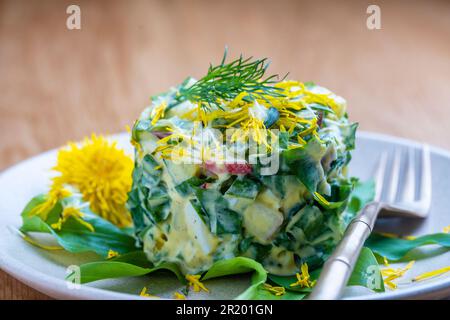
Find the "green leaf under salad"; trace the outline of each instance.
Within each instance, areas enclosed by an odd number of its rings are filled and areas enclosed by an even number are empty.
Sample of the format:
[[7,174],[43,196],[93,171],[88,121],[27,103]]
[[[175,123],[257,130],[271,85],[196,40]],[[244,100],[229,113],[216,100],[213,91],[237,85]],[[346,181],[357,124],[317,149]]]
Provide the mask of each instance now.
[[370,249],[366,247],[363,247],[348,283],[349,286],[362,286],[371,289],[376,292],[383,292],[385,291],[383,279],[380,270],[378,263],[375,257]]
[[[369,248],[364,247],[361,252],[351,276],[348,283],[348,286],[360,286],[368,288],[376,292],[384,292],[385,289],[378,262],[372,252]],[[311,288],[295,286],[290,286],[297,281],[296,276],[282,277],[284,276],[269,275],[268,277],[272,282],[285,288],[289,291],[293,291],[307,293],[312,292]],[[310,273],[311,280],[316,280],[319,278],[321,269],[316,269]]]
[[91,213],[85,208],[82,210],[84,215],[83,220],[94,228],[95,232],[91,230],[74,218],[69,217],[60,230],[56,230],[50,226],[55,223],[60,215],[63,209],[60,203],[56,203],[54,207],[49,213],[45,221],[39,216],[30,214],[35,207],[41,204],[45,201],[45,195],[40,195],[33,198],[27,205],[22,213],[23,224],[20,230],[25,233],[30,232],[39,232],[52,234],[60,245],[66,250],[73,253],[88,252],[94,252],[103,257],[107,257],[110,250],[114,251],[121,254],[136,250],[136,239],[128,233],[102,218],[97,215]]
[[251,285],[246,291],[239,295],[236,299],[253,299],[257,293],[259,287],[266,282],[267,278],[267,272],[260,263],[248,258],[242,257],[237,257],[231,259],[219,261],[214,264],[202,277],[202,280],[206,280],[220,277],[239,274],[253,272],[251,280]]
[[443,247],[450,248],[450,234],[446,233],[438,233],[434,234],[430,234],[411,239],[406,239],[389,237],[378,234],[372,234],[366,242],[365,245],[371,249],[375,253],[381,257],[385,257],[391,261],[397,261],[403,258],[407,253],[416,248],[427,245],[439,245]]
[[115,258],[110,260],[86,263],[80,266],[80,281],[82,284],[100,280],[125,277],[140,276],[146,275],[158,271],[162,271],[164,270],[169,271],[175,275],[181,283],[186,283],[184,277],[177,266],[175,264],[165,263],[158,266],[152,266],[145,257],[145,255],[142,251],[138,251]]

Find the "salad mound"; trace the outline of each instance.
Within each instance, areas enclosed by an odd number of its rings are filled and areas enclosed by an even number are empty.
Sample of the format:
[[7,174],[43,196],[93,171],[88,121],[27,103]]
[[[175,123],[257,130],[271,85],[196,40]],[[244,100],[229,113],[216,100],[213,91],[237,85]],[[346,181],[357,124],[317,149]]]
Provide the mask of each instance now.
[[137,236],[149,261],[154,264],[175,263],[184,274],[197,274],[207,270],[217,261],[240,256],[248,257],[260,262],[269,273],[277,275],[293,275],[304,262],[312,269],[322,265],[339,241],[350,218],[346,216],[345,210],[353,185],[353,180],[347,177],[346,169],[351,157],[350,152],[354,147],[356,124],[349,122],[346,111],[346,100],[317,84],[280,79],[276,76],[265,76],[267,60],[239,59],[226,63],[226,54],[221,63],[208,69],[208,73],[199,80],[188,78],[181,84],[153,98],[150,106],[144,110],[132,129],[132,142],[135,147],[135,162],[132,185],[127,205],[132,216]]

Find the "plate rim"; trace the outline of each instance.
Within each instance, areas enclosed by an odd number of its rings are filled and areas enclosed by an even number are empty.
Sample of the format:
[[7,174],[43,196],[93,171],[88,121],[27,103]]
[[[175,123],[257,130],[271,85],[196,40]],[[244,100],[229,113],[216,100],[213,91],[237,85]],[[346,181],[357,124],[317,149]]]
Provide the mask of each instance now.
[[[153,298],[143,297],[137,295],[82,285],[80,288],[69,290],[65,280],[50,276],[29,266],[0,250],[0,269],[26,285],[44,294],[56,299],[108,299],[115,300],[119,299],[130,300],[143,299],[147,300]],[[345,299],[356,300],[405,299],[436,299],[450,296],[450,276],[439,283],[422,284],[421,286],[417,287],[406,288],[398,291],[393,291],[377,294],[368,294],[343,298]],[[361,131],[357,131],[357,137],[370,140],[391,142],[392,143],[418,147],[425,144],[429,146],[430,151],[450,159],[450,151],[433,145],[395,136],[375,132]],[[4,175],[20,166],[33,161],[39,157],[43,157],[58,150],[60,148],[54,148],[21,161],[5,169],[0,172],[0,179]],[[112,139],[116,139],[127,134],[126,132],[108,135]]]

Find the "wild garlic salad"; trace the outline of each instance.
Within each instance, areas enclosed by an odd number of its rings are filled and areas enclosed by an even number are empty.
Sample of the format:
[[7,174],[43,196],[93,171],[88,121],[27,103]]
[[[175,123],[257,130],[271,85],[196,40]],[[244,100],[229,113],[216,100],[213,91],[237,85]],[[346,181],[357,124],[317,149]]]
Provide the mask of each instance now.
[[[356,126],[347,119],[345,100],[326,89],[314,84],[260,77],[265,67],[265,60],[239,60],[210,69],[207,76],[199,81],[189,78],[180,85],[154,98],[151,106],[144,111],[133,127],[132,138],[136,148],[133,184],[128,203],[138,235],[148,259],[153,263],[170,262],[176,263],[184,273],[198,273],[208,270],[215,261],[241,256],[248,257],[260,262],[271,273],[281,275],[294,275],[301,264],[307,262],[310,267],[320,266],[341,238],[347,220],[343,214],[352,188],[352,181],[346,176],[346,168],[351,158],[350,152],[354,147]],[[268,158],[280,163],[268,167],[253,158],[252,150],[258,148],[267,150]]]
[[[356,124],[348,120],[345,99],[318,85],[266,75],[267,59],[238,58],[227,63],[225,54],[220,64],[209,67],[206,75],[198,80],[190,78],[166,92],[153,97],[150,106],[143,111],[131,130],[131,143],[134,147],[134,157],[125,153],[114,140],[95,135],[79,143],[70,143],[58,152],[48,191],[31,199],[22,212],[22,224],[18,233],[27,242],[44,250],[64,250],[74,253],[95,252],[98,258],[75,267],[66,280],[79,284],[106,279],[144,275],[167,271],[175,276],[184,287],[169,296],[179,299],[189,298],[192,291],[210,292],[207,286],[209,279],[244,273],[253,273],[249,287],[236,298],[243,299],[303,299],[311,290],[325,261],[340,240],[347,225],[364,205],[373,200],[375,187],[372,181],[362,182],[347,175],[347,170],[355,144]],[[389,266],[389,262],[401,260],[411,249],[431,243],[450,248],[449,227],[444,232],[413,238],[374,234],[366,242],[348,284],[364,286],[376,292],[383,292],[386,286],[395,290],[397,280],[413,266],[412,261],[403,268],[396,269]],[[414,281],[421,281],[450,270],[444,268],[416,277]],[[151,284],[140,291],[142,297],[156,297]],[[43,241],[46,233],[56,240],[56,245]],[[384,262],[386,268],[380,269],[377,259]]]

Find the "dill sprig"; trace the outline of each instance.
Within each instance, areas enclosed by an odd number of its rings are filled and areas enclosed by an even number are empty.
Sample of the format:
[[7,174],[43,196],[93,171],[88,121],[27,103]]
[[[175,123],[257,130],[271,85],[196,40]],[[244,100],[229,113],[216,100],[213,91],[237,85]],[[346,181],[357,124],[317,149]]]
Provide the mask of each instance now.
[[202,106],[208,109],[212,106],[216,106],[222,109],[220,102],[234,100],[241,92],[246,92],[247,96],[243,99],[248,102],[257,99],[264,99],[264,96],[283,97],[282,89],[273,86],[273,84],[279,82],[278,75],[272,75],[264,78],[265,73],[269,65],[267,58],[253,60],[253,56],[244,59],[242,55],[237,59],[229,63],[225,63],[227,55],[227,48],[225,48],[224,55],[220,64],[216,66],[210,65],[207,74],[190,87],[180,89],[176,100],[180,101],[189,100],[193,102],[203,102]]

